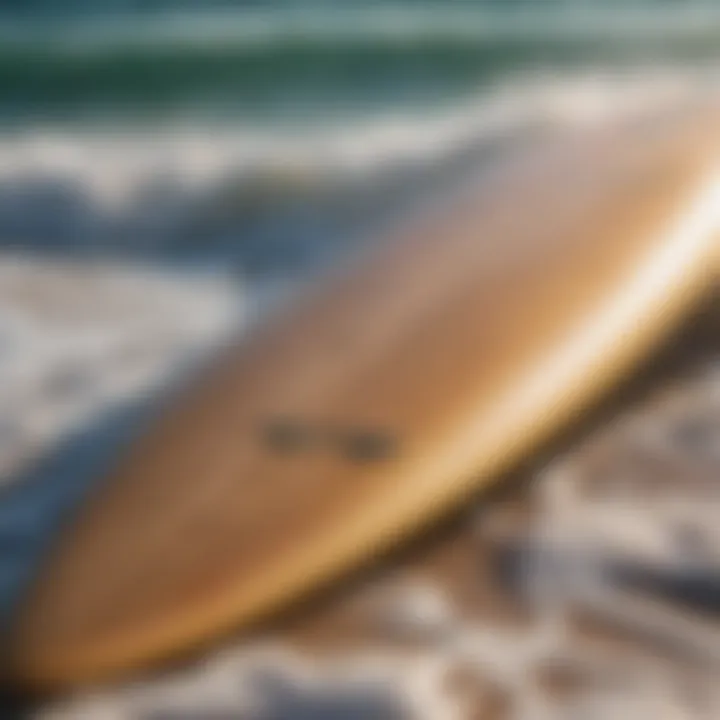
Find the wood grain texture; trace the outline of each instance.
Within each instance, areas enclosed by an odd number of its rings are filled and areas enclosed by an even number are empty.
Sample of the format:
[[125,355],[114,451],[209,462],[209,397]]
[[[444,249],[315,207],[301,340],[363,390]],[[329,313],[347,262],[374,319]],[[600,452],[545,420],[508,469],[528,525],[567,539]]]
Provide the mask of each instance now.
[[470,189],[449,206],[402,229],[356,265],[337,274],[261,326],[176,399],[158,424],[125,457],[53,552],[15,621],[8,656],[15,681],[48,688],[96,680],[151,663],[256,619],[350,569],[458,503],[591,402],[676,323],[703,290],[716,262],[720,221],[720,112],[707,108],[605,130],[585,131],[552,146],[545,145],[500,169],[493,183]]

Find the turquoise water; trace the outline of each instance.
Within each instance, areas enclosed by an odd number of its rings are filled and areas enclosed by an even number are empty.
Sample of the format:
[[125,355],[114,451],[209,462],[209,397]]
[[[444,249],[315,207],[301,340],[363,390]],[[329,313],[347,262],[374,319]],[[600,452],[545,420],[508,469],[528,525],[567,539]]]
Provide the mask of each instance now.
[[720,3],[647,0],[643,2],[547,0],[500,2],[462,0],[318,2],[212,0],[0,0],[0,246],[60,253],[102,249],[145,255],[206,257],[217,263],[240,254],[239,266],[252,271],[305,253],[297,243],[332,244],[370,205],[411,185],[420,175],[509,133],[544,122],[558,107],[588,103],[601,107],[614,103],[599,91],[632,77],[636,93],[680,72],[681,82],[694,82],[698,75],[715,72],[720,51]]
[[713,63],[720,51],[720,5],[663,2],[627,3],[576,2],[494,3],[484,2],[368,3],[140,3],[127,1],[123,3],[5,3],[0,23],[0,123],[101,121],[131,123],[138,120],[244,121],[281,124],[340,118],[392,108],[418,108],[448,104],[521,73],[600,67],[619,68],[653,64],[691,65]]
[[418,183],[426,170],[440,170],[509,133],[517,135],[568,105],[612,106],[604,91],[632,76],[636,93],[679,73],[683,83],[715,70],[720,52],[720,4],[684,2],[475,2],[456,0],[361,2],[223,2],[6,0],[0,3],[0,246],[55,254],[105,251],[164,258],[186,256],[197,262],[229,263],[251,273],[287,267],[289,260],[304,264],[317,248],[344,244],[359,219],[382,214],[373,208]]

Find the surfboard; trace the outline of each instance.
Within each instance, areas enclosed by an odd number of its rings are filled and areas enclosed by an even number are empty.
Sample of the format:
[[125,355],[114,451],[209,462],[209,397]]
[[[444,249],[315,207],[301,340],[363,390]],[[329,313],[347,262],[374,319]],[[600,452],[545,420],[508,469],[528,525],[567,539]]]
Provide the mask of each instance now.
[[678,322],[710,284],[717,261],[720,224],[720,114],[715,107],[630,119],[611,128],[582,129],[508,160],[477,186],[470,185],[448,203],[403,225],[349,266],[337,271],[274,313],[175,397],[154,426],[141,436],[85,506],[52,551],[19,610],[9,640],[8,667],[15,682],[39,688],[55,688],[105,679],[155,663],[257,620],[337,578],[462,503],[606,391]]

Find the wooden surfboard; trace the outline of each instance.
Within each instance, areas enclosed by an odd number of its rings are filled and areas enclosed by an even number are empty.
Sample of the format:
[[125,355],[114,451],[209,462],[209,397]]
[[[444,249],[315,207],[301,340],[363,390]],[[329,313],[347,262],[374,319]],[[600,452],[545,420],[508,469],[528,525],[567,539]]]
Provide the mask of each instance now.
[[254,620],[347,571],[459,503],[594,400],[677,323],[707,285],[717,260],[720,212],[720,111],[709,108],[627,122],[613,129],[585,130],[507,162],[493,178],[392,236],[261,325],[176,399],[153,429],[138,441],[61,539],[21,607],[9,643],[9,670],[17,683],[49,688],[98,680],[157,661]]

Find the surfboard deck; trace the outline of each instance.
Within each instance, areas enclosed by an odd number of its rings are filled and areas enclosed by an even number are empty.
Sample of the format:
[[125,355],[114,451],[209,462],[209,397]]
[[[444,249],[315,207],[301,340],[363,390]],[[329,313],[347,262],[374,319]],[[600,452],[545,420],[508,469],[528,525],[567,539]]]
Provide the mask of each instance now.
[[333,276],[255,330],[174,401],[157,424],[139,440],[90,501],[55,548],[19,611],[9,640],[8,667],[15,682],[43,689],[101,680],[149,664],[247,624],[339,576],[460,503],[598,397],[680,320],[707,286],[717,262],[720,225],[720,113],[714,108],[591,131],[535,151],[499,171],[493,183],[470,189],[453,204],[388,238],[354,266]]

